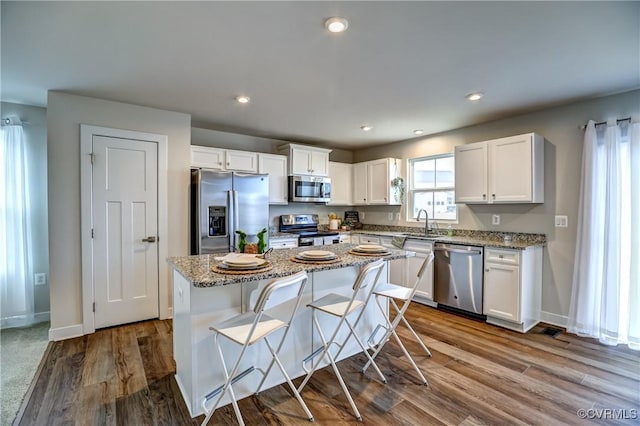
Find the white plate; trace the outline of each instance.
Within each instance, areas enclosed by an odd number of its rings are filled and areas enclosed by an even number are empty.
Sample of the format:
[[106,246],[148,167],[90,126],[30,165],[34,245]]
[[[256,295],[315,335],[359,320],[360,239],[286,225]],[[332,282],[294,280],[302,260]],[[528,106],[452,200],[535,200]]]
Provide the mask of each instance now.
[[263,259],[259,259],[254,257],[237,257],[239,258],[227,259],[223,261],[224,264],[230,266],[254,266],[259,265],[265,262]]
[[364,245],[359,245],[355,248],[360,251],[375,252],[386,251],[388,250],[384,247],[379,245],[374,245],[362,244]]
[[316,259],[320,259],[334,257],[335,255],[336,254],[330,251],[318,250],[308,250],[300,253],[298,254],[302,257]]

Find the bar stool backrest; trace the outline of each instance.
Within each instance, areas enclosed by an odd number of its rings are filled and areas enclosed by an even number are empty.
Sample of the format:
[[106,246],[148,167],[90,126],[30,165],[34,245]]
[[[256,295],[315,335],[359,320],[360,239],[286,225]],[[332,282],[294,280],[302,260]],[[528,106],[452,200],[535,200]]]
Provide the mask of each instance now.
[[353,288],[354,293],[358,293],[361,289],[365,289],[369,286],[373,287],[373,286],[378,280],[385,262],[381,259],[366,265],[362,268],[359,274],[354,283]]
[[258,298],[253,309],[254,313],[259,314],[264,311],[274,307],[289,300],[297,298],[299,302],[308,278],[306,271],[302,271],[288,277],[276,279],[265,285]]

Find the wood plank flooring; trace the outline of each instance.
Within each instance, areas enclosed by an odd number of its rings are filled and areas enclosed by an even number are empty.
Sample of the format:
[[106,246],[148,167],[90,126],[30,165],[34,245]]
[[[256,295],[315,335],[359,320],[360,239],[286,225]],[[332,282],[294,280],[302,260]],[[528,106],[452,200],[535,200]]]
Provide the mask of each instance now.
[[[542,334],[540,325],[525,335],[413,303],[406,316],[434,354],[432,358],[425,357],[404,328],[399,329],[401,337],[427,377],[429,386],[421,386],[415,373],[394,342],[389,342],[377,361],[389,382],[383,385],[370,368],[365,376],[359,372],[366,358],[361,354],[340,362],[339,367],[367,425],[407,425],[628,424],[640,424],[640,353],[623,347],[608,347],[591,340],[564,333],[554,337]],[[172,322],[155,320],[102,330],[87,336],[55,343],[48,352],[23,415],[16,425],[197,425],[204,417],[191,419],[173,376],[175,367],[172,357]],[[315,374],[302,394],[318,425],[358,424],[331,370],[326,368]],[[247,425],[292,425],[308,424],[300,407],[285,386],[279,386],[239,402]],[[237,424],[233,410],[228,406],[217,410],[210,424]],[[601,417],[581,419],[578,410],[590,410]]]

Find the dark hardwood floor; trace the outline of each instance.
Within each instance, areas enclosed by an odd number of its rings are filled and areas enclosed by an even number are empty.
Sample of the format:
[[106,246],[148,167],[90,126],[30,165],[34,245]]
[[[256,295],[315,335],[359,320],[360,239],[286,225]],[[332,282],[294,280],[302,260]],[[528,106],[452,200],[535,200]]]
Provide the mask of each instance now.
[[[430,386],[422,386],[397,345],[390,341],[378,359],[378,364],[387,377],[388,385],[381,384],[370,368],[365,376],[359,372],[365,358],[362,354],[340,362],[339,366],[367,425],[383,425],[576,424],[640,424],[640,353],[623,347],[608,347],[591,340],[563,333],[555,337],[543,334],[541,325],[524,335],[413,303],[406,316],[434,354],[432,358],[420,355],[414,357],[425,373]],[[191,419],[173,377],[171,321],[155,320],[102,330],[87,336],[54,343],[47,354],[18,425],[198,425],[203,417]],[[326,368],[316,373],[302,394],[319,425],[358,424],[332,372]],[[292,425],[309,424],[287,387],[279,386],[240,401],[246,424]],[[236,424],[233,410],[228,406],[217,411],[210,424]],[[401,326],[401,334],[411,353],[420,354],[419,349]],[[588,419],[579,418],[580,410],[590,410]]]

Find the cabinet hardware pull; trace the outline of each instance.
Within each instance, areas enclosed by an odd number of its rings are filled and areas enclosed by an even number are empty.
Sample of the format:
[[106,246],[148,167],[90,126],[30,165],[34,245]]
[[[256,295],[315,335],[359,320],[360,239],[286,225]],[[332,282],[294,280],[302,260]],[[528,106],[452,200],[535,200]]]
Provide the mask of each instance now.
[[150,236],[146,238],[141,239],[143,240],[141,241],[146,242],[152,243],[156,242],[156,237],[154,236]]

